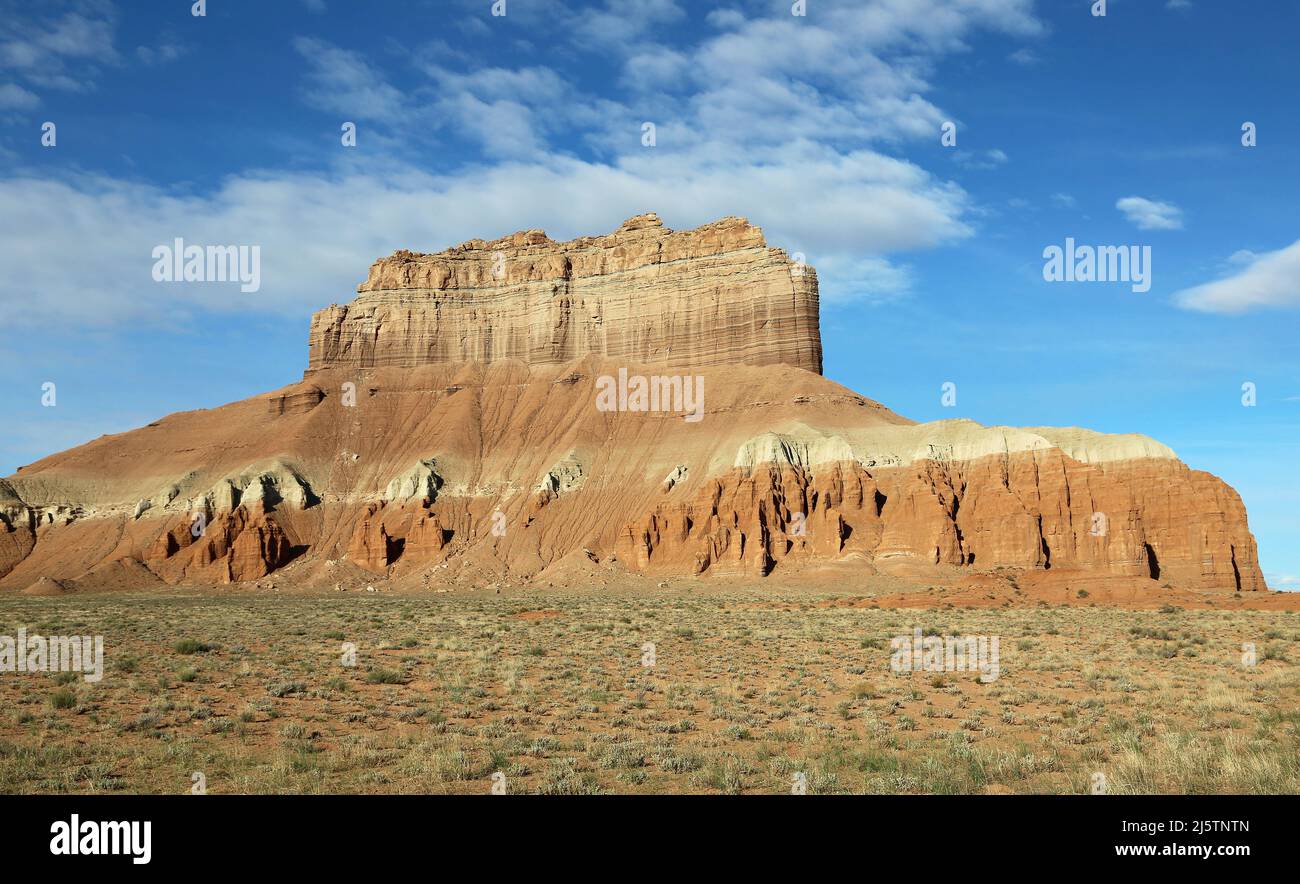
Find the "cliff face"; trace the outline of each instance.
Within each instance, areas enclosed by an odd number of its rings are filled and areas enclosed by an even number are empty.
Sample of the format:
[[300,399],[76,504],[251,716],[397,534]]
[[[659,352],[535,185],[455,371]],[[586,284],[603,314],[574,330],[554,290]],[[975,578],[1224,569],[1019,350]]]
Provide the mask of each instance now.
[[[840,575],[883,573],[919,578],[1002,571],[1124,581],[1129,588],[1265,589],[1242,501],[1222,480],[1185,467],[1168,448],[1142,435],[1112,436],[1077,429],[985,427],[963,419],[917,424],[819,375],[815,275],[795,275],[783,253],[766,248],[757,229],[734,219],[676,234],[643,215],[609,236],[556,244],[532,232],[425,257],[403,253],[376,263],[355,304],[318,313],[312,332],[312,369],[301,383],[216,409],[184,413],[47,458],[0,482],[0,589],[39,591],[43,577],[75,590],[149,582],[216,584],[271,578],[318,586],[385,578],[416,586],[461,585],[487,576],[546,579],[592,567],[681,576],[807,574],[834,563]],[[665,408],[636,408],[628,394],[614,411],[598,405],[611,377],[655,376],[675,364],[700,381],[700,421]],[[487,284],[496,252],[507,255],[502,278]]]
[[1047,570],[1148,579],[1182,587],[1265,590],[1240,498],[1220,480],[1170,459],[1123,460],[1096,464],[1079,463],[1055,448],[1041,448],[955,461],[924,459],[904,465],[867,470],[856,460],[822,463],[813,468],[769,462],[751,469],[738,469],[710,481],[693,496],[660,503],[650,513],[623,527],[615,548],[641,570],[665,573],[728,572],[765,575],[787,562],[829,559],[857,552],[864,554],[878,567],[918,576],[942,572],[942,567]]
[[785,364],[821,373],[817,278],[810,267],[792,262],[783,251],[767,247],[761,230],[736,217],[678,233],[667,229],[653,213],[632,218],[611,235],[556,243],[540,231],[523,232],[491,242],[476,240],[434,255],[401,251],[374,264],[354,303],[323,309],[312,318],[308,374],[328,368],[410,367],[435,363],[518,360],[528,364],[559,364],[590,354],[646,364],[687,366]]

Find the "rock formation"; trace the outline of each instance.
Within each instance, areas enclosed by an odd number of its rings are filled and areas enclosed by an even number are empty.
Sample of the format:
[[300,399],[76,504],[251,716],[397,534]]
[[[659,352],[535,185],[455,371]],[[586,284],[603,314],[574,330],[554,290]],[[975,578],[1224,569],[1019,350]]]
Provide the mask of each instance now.
[[[1242,502],[1229,485],[1182,464],[1168,448],[1141,435],[1110,436],[1079,429],[985,427],[963,419],[917,424],[821,376],[816,273],[765,244],[760,230],[737,218],[674,233],[646,214],[609,235],[556,243],[537,230],[428,255],[402,252],[374,264],[356,302],[320,311],[311,323],[309,368],[299,384],[219,408],[171,415],[143,429],[100,439],[26,467],[0,483],[0,590],[56,585],[69,591],[153,582],[213,585],[279,576],[306,585],[332,586],[341,575],[426,586],[489,575],[543,579],[577,562],[650,574],[759,577],[839,562],[859,571],[919,577],[1000,569],[1075,573],[1191,589],[1259,590],[1264,584]],[[700,383],[702,420],[686,420],[679,378]],[[619,394],[600,404],[616,377]]]
[[671,232],[653,213],[630,219],[611,235],[554,243],[539,229],[491,241],[473,240],[435,255],[399,252],[374,264],[354,303],[320,310],[312,319],[308,373],[334,368],[412,367],[437,362],[492,362],[514,359],[529,364],[561,364],[591,353],[626,362],[693,367],[738,364],[785,364],[819,373],[822,367],[816,277],[811,268],[790,261],[782,250],[767,247],[760,230],[740,218],[728,218],[687,232]]

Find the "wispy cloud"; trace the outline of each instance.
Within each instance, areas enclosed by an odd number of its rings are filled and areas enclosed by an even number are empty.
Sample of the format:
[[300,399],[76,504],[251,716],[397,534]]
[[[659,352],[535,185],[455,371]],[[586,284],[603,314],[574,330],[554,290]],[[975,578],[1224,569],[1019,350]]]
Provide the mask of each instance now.
[[100,66],[117,64],[120,60],[114,45],[115,12],[111,4],[55,2],[36,11],[31,5],[0,1],[0,19],[4,20],[6,33],[0,40],[0,70],[32,87],[79,91],[92,88]]
[[674,0],[607,0],[604,7],[580,13],[575,24],[575,34],[581,39],[612,43],[629,41],[640,38],[649,30],[671,24],[686,18],[686,11]]
[[144,64],[150,66],[164,64],[178,59],[187,53],[188,48],[178,40],[173,33],[167,32],[161,36],[155,46],[139,46],[136,50],[136,57]]
[[1175,303],[1185,308],[1204,312],[1236,314],[1263,307],[1300,307],[1300,239],[1285,248],[1261,254],[1240,251],[1234,255],[1234,263],[1245,264],[1240,271],[1223,279],[1179,291],[1173,295]]
[[1002,149],[990,149],[981,151],[956,151],[953,156],[954,161],[965,168],[976,170],[987,170],[999,167],[1006,164],[1010,158]]
[[1295,591],[1300,590],[1300,576],[1288,574],[1267,573],[1265,576],[1267,584],[1272,588],[1279,589],[1286,591]]
[[0,110],[25,110],[33,108],[39,104],[39,98],[33,93],[16,84],[10,83],[0,84]]
[[369,63],[362,54],[342,48],[317,38],[299,37],[293,41],[293,47],[308,63],[306,99],[315,108],[342,114],[345,119],[398,121],[403,113],[404,97],[402,92],[388,83],[383,74]]

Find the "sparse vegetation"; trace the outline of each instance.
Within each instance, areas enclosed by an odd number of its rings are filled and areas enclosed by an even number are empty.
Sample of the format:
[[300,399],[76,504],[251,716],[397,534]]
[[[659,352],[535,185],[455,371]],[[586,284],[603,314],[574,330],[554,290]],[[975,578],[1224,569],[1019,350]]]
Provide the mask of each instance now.
[[62,688],[53,692],[50,698],[50,704],[53,709],[59,710],[70,709],[75,707],[77,700],[75,692],[66,688]]
[[[809,793],[1087,792],[1093,771],[1104,771],[1111,792],[1300,792],[1300,669],[1295,659],[1300,623],[1296,613],[1181,609],[1130,612],[1102,606],[897,609],[873,607],[869,596],[781,587],[736,588],[722,585],[677,592],[548,592],[544,601],[503,595],[387,596],[115,595],[0,599],[0,615],[14,623],[59,618],[106,637],[106,676],[90,690],[65,674],[5,679],[0,685],[7,713],[0,717],[0,792],[185,791],[191,770],[207,770],[210,787],[232,792],[488,792],[498,771],[512,793],[789,793],[798,774]],[[1001,635],[1002,675],[987,685],[968,672],[898,674],[890,670],[891,638],[918,628],[926,635]],[[340,662],[341,636],[358,647],[355,667]],[[1243,642],[1258,646],[1255,666],[1242,662]],[[645,643],[655,644],[654,666],[642,665]],[[175,635],[177,622],[204,640]]]

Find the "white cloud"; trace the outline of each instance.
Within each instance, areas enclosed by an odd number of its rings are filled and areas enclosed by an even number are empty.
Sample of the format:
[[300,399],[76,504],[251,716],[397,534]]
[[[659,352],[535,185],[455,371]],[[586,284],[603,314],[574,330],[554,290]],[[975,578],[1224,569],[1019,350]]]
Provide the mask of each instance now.
[[1152,200],[1136,196],[1120,198],[1116,203],[1116,207],[1124,214],[1127,220],[1144,230],[1157,229],[1169,230],[1182,228],[1182,210],[1170,203]]
[[1060,192],[1051,194],[1051,201],[1057,206],[1063,208],[1074,208],[1076,204],[1076,198],[1067,193]]
[[[771,244],[805,252],[819,270],[828,301],[902,290],[901,277],[889,275],[883,253],[927,247],[968,235],[965,192],[908,163],[865,152],[843,155],[805,143],[747,163],[703,156],[647,157],[612,165],[559,157],[533,162],[507,162],[442,177],[396,165],[374,173],[240,175],[207,196],[188,195],[137,182],[90,176],[55,181],[23,178],[0,179],[0,205],[26,207],[25,212],[0,212],[0,308],[8,325],[181,324],[199,310],[245,314],[278,313],[301,317],[331,301],[347,302],[372,261],[399,248],[434,251],[474,237],[489,238],[540,226],[557,239],[612,231],[625,217],[658,210],[671,227],[691,227],[731,214],[742,214],[764,227]],[[193,245],[260,245],[262,286],[258,294],[241,294],[235,285],[154,283],[151,250],[180,236]],[[77,261],[65,260],[69,242],[76,243]],[[29,297],[34,280],[39,280],[41,298]]]
[[[275,312],[302,317],[330,301],[348,301],[370,262],[399,248],[433,251],[467,240],[542,226],[558,239],[607,232],[631,215],[657,210],[671,227],[686,228],[737,213],[764,227],[770,244],[805,253],[818,270],[826,301],[893,299],[909,291],[911,270],[892,256],[969,237],[972,202],[960,186],[874,148],[873,142],[936,138],[945,114],[924,97],[938,56],[965,48],[964,39],[980,28],[1026,37],[1041,33],[1029,0],[887,0],[868,7],[825,0],[806,21],[787,15],[749,19],[741,12],[716,15],[694,45],[668,50],[651,39],[679,21],[677,3],[608,2],[603,11],[636,19],[626,26],[595,16],[576,29],[585,13],[552,2],[522,8],[522,20],[488,22],[492,29],[550,24],[566,52],[612,52],[621,76],[580,87],[547,67],[476,67],[462,52],[440,45],[412,54],[402,90],[380,65],[383,60],[307,36],[292,42],[306,62],[305,99],[340,120],[367,120],[367,152],[339,151],[324,169],[311,172],[252,171],[234,174],[210,194],[88,174],[41,180],[18,171],[0,182],[0,204],[31,207],[23,213],[0,213],[0,308],[11,323],[176,324],[205,309],[236,314]],[[151,249],[180,236],[192,244],[262,246],[262,290],[247,296],[234,286],[153,283]],[[480,161],[429,173],[412,154],[434,139],[466,141]],[[598,44],[595,31],[626,28],[638,36],[627,43]],[[641,146],[641,124],[657,123],[657,147]],[[988,150],[980,161],[1002,163],[1006,155]],[[77,242],[78,261],[63,260],[70,242]],[[638,90],[610,91],[635,78]],[[25,295],[39,278],[42,298]]]
[[1276,251],[1244,257],[1242,252],[1235,253],[1234,258],[1247,261],[1243,269],[1229,277],[1176,292],[1173,296],[1176,303],[1184,308],[1206,312],[1235,314],[1262,307],[1300,307],[1300,240],[1288,246]]
[[[299,38],[294,45],[310,62],[308,99],[314,106],[356,118],[403,124],[404,129],[472,143],[494,157],[527,159],[543,151],[574,150],[574,138],[602,155],[615,156],[638,144],[642,122],[654,122],[661,128],[661,150],[695,150],[705,145],[746,155],[757,146],[774,146],[800,139],[857,148],[870,141],[934,137],[946,116],[923,96],[930,88],[927,76],[939,55],[965,48],[964,38],[980,28],[1031,37],[1043,31],[1032,13],[1032,0],[885,0],[867,7],[845,0],[819,0],[816,16],[772,15],[769,3],[752,19],[737,9],[707,17],[719,32],[670,47],[655,39],[686,18],[679,0],[607,0],[595,10],[542,1],[518,11],[529,31],[554,31],[565,51],[608,54],[621,73],[614,83],[633,94],[617,100],[599,82],[582,89],[546,68],[475,67],[464,55],[437,45],[415,54],[411,64],[429,79],[398,91],[372,62],[357,53],[311,38]],[[980,161],[984,165],[1003,161],[994,150]]]
[[[490,156],[513,158],[534,157],[547,151],[548,137],[561,132],[571,134],[574,128],[585,128],[592,121],[584,112],[584,107],[595,102],[580,95],[551,69],[537,66],[515,69],[492,67],[465,72],[455,71],[436,63],[424,63],[421,70],[432,79],[434,97],[424,105],[412,100],[409,116],[426,121],[429,127],[474,142]],[[567,109],[565,114],[554,113],[559,106]]]
[[[622,49],[622,82],[643,96],[627,116],[659,123],[661,148],[714,144],[745,155],[758,146],[772,146],[797,138],[849,148],[876,141],[937,138],[940,125],[950,117],[928,100],[929,76],[939,56],[966,48],[965,39],[978,30],[991,30],[1035,37],[1044,30],[1032,13],[1032,0],[913,0],[870,3],[819,0],[814,13],[802,18],[788,15],[788,4],[758,4],[762,11],[751,18],[740,10],[714,11],[706,19],[718,31],[687,47],[643,42]],[[980,162],[997,164],[1002,158],[992,151]],[[663,137],[665,123],[674,130]]]

